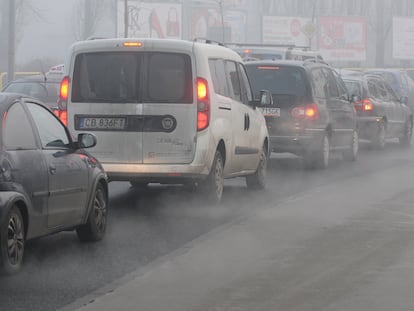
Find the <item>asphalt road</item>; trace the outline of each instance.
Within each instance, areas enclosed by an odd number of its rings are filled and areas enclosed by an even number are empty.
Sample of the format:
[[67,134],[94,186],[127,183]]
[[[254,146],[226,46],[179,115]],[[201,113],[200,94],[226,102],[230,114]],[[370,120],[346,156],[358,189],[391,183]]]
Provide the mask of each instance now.
[[[317,206],[312,205],[312,196],[317,195],[319,187],[330,186],[333,194],[341,194],[344,181],[351,181],[354,186],[361,189],[368,187],[372,189],[384,187],[384,180],[370,180],[370,184],[366,184],[366,178],[379,172],[391,172],[395,169],[414,170],[414,148],[403,150],[396,144],[390,143],[385,150],[379,152],[362,147],[358,161],[353,163],[344,162],[338,157],[333,158],[329,169],[322,171],[304,170],[299,159],[287,156],[272,157],[269,167],[267,190],[256,192],[247,191],[243,179],[227,180],[222,205],[214,208],[204,204],[202,196],[197,196],[180,187],[154,185],[144,190],[133,189],[126,183],[110,183],[110,216],[108,232],[104,240],[95,244],[80,244],[72,231],[28,242],[23,270],[15,276],[0,279],[0,310],[55,310],[73,302],[143,267],[147,266],[217,228],[228,225],[243,218],[248,218],[258,210],[281,207],[286,199],[309,193],[309,213],[320,212]],[[312,271],[323,269],[318,266],[318,255],[325,254],[329,258],[340,251],[337,246],[343,243],[351,244],[362,237],[356,233],[360,224],[375,223],[363,236],[380,232],[382,239],[366,238],[374,246],[386,242],[393,247],[381,248],[377,255],[383,262],[378,264],[378,270],[399,256],[414,231],[410,226],[404,226],[404,230],[389,235],[382,225],[395,220],[383,217],[381,211],[357,220],[348,230],[340,230],[342,224],[334,225],[328,241],[324,235],[309,242],[314,252],[302,253],[294,263],[302,275],[312,275]],[[407,184],[393,177],[389,180],[395,194],[407,199]],[[310,295],[298,289],[297,294],[284,302],[286,309],[301,295]],[[356,195],[345,198],[353,208],[361,203]],[[226,306],[226,302],[218,297],[217,308]],[[286,234],[291,234],[292,228],[286,222]],[[287,284],[292,281],[287,274],[282,276]],[[358,253],[360,245],[356,243],[355,250],[350,255]],[[349,280],[346,290],[352,288],[352,279]],[[295,216],[292,210],[290,217],[293,225]],[[335,202],[327,200],[326,204],[335,206]],[[353,209],[341,211],[351,215]],[[297,233],[304,233],[299,225]],[[334,292],[329,297],[338,299]],[[324,278],[325,282],[329,285],[329,278]],[[359,273],[356,267],[354,278]]]

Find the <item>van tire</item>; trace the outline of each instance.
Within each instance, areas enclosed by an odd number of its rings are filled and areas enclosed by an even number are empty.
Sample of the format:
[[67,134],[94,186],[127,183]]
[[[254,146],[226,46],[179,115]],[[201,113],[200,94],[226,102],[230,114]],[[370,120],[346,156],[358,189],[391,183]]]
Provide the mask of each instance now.
[[260,189],[264,189],[265,187],[266,181],[266,177],[268,158],[268,154],[266,146],[263,146],[260,157],[260,159],[258,167],[255,173],[246,177],[246,184],[249,189],[257,190]]
[[200,182],[200,191],[206,195],[207,201],[212,204],[218,204],[222,199],[224,179],[223,174],[224,167],[223,162],[223,158],[219,150],[215,151],[215,155],[211,169],[209,174],[207,178]]

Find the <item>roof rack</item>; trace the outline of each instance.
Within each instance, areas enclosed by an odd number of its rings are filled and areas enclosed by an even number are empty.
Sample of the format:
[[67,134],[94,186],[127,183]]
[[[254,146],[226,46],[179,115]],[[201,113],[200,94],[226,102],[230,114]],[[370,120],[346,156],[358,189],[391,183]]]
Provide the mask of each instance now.
[[206,38],[197,37],[192,40],[195,42],[200,42],[208,44],[215,44],[221,46],[226,46],[221,42]]
[[303,51],[307,51],[311,49],[310,48],[309,46],[298,46],[294,44],[271,44],[253,43],[223,43],[227,46],[247,47],[283,47],[293,49],[303,49]]

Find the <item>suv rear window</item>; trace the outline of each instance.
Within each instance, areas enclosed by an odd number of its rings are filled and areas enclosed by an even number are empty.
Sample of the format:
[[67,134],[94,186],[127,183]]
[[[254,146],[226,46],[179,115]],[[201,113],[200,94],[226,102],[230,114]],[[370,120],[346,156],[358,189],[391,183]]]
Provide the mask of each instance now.
[[255,98],[258,98],[261,90],[266,89],[270,91],[274,95],[287,95],[306,96],[306,79],[302,69],[295,67],[272,65],[248,65],[246,67],[253,90]]
[[176,53],[140,52],[101,52],[80,54],[76,58],[75,63],[72,92],[72,102],[117,102],[121,103],[130,102],[163,103],[191,103],[193,98],[191,60],[189,55]]

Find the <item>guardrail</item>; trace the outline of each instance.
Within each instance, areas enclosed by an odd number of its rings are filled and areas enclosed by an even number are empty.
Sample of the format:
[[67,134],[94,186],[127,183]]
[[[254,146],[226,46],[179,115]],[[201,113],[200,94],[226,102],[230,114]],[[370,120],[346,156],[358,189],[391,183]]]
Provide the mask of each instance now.
[[[16,77],[21,76],[25,76],[38,75],[43,73],[41,72],[15,72],[15,75]],[[7,77],[7,72],[0,72],[0,91],[2,90],[5,84],[5,80]]]

